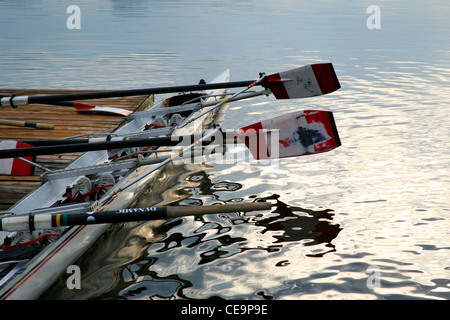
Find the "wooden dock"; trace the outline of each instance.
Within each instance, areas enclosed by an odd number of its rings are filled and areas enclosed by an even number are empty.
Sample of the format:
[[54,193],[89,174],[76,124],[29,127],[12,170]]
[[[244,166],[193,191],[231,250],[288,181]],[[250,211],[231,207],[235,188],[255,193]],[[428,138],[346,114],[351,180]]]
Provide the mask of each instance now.
[[[123,123],[124,117],[119,115],[78,112],[75,108],[69,107],[37,104],[15,107],[0,107],[0,119],[15,120],[53,125],[54,129],[41,129],[4,125],[0,125],[0,140],[58,139],[82,134],[95,133],[108,133],[113,131]],[[6,210],[12,205],[41,184],[40,175],[44,172],[40,169],[36,168],[34,176],[18,176],[0,175],[0,210]],[[153,105],[154,101],[152,96],[146,96],[104,99],[98,100],[85,100],[80,102],[106,107],[115,107],[135,111],[145,110]],[[51,170],[63,168],[73,161],[80,153],[38,156],[35,163]],[[23,95],[62,94],[89,91],[58,90],[0,89],[0,94]]]

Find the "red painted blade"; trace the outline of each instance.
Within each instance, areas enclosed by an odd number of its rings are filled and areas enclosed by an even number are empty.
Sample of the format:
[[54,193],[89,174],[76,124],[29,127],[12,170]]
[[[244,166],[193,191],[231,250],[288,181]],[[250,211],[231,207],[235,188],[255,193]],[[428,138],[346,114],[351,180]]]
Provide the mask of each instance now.
[[319,64],[313,64],[270,75],[266,77],[267,85],[277,99],[284,99],[303,98],[324,95],[335,91],[339,89],[340,85],[332,64],[330,63],[323,63]]
[[[34,175],[34,166],[27,163],[16,158],[9,158],[7,159],[0,159],[0,174],[6,175],[29,176]],[[26,143],[10,140],[0,141],[0,149],[13,149],[33,147],[32,145]],[[35,157],[32,156],[24,158],[30,161],[35,161]]]
[[271,159],[298,156],[329,151],[340,146],[341,142],[338,133],[332,112],[313,110],[304,110],[284,115],[247,126],[240,129],[236,132],[237,137],[248,147],[255,159]]

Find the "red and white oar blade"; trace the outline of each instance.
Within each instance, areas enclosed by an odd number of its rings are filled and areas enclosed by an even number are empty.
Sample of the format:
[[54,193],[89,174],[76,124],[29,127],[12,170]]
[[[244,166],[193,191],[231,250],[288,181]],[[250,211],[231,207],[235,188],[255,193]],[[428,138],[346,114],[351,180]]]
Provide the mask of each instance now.
[[281,116],[250,125],[240,129],[236,133],[237,137],[248,147],[255,159],[271,159],[291,157],[311,154],[329,151],[340,146],[341,142],[338,133],[332,112],[313,110],[304,110]]
[[81,112],[91,112],[100,113],[115,114],[125,116],[127,116],[133,112],[130,111],[125,109],[112,107],[105,107],[86,104],[83,103],[73,102],[73,107],[77,110]]
[[319,64],[313,64],[270,75],[266,77],[268,87],[277,99],[286,99],[303,98],[324,95],[336,91],[341,87],[332,64],[333,63],[321,63]]
[[[34,166],[16,158],[9,158],[5,159],[0,159],[0,174],[5,175],[30,176],[34,174]],[[0,149],[12,149],[34,147],[31,145],[26,143],[10,140],[0,141]],[[35,157],[30,156],[24,158],[30,161],[35,161]]]

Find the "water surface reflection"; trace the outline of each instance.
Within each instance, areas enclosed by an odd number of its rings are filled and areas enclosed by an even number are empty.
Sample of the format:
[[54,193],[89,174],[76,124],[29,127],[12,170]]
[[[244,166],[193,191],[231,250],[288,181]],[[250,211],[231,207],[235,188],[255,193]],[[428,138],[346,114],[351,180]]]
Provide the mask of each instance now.
[[[295,255],[318,258],[337,250],[332,242],[343,228],[333,222],[333,214],[331,209],[315,210],[292,207],[278,200],[279,196],[275,195],[264,199],[254,196],[253,201],[275,201],[274,211],[268,212],[224,214],[217,216],[207,216],[196,218],[175,219],[157,228],[156,234],[165,234],[164,238],[148,247],[147,253],[126,266],[122,271],[121,289],[116,298],[131,299],[141,298],[152,299],[182,298],[186,299],[211,298],[269,298],[264,280],[256,287],[253,282],[255,278],[265,279],[276,269],[297,263],[298,258],[288,255],[284,247],[289,245],[289,251],[294,250]],[[261,269],[253,265],[259,256],[265,256],[266,261],[271,261],[270,267]],[[218,182],[223,188],[226,182]],[[315,250],[303,250],[312,246]],[[283,285],[281,277],[277,285]],[[212,183],[210,190],[217,184]],[[197,201],[189,199],[191,203]],[[230,296],[231,291],[235,292]],[[245,295],[240,294],[245,291]]]

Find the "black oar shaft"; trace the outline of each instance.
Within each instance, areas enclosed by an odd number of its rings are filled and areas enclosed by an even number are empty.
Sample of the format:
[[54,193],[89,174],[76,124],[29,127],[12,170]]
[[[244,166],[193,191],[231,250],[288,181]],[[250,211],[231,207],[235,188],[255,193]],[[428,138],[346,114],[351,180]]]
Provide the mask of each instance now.
[[18,142],[26,143],[31,145],[35,147],[42,146],[48,146],[63,145],[67,145],[85,143],[89,143],[89,139],[87,138],[85,139],[49,139],[29,140],[21,140]]
[[61,214],[52,215],[52,227],[70,226],[92,224],[115,223],[157,220],[164,219],[162,220],[185,216],[194,216],[210,214],[237,212],[244,212],[270,209],[272,205],[268,202],[258,202],[256,203],[242,203],[222,205],[190,206],[178,206],[137,208],[123,209],[115,211],[106,211],[79,213]]
[[[253,80],[246,81],[242,81],[219,83],[202,84],[165,87],[134,89],[110,91],[91,92],[51,95],[46,95],[28,96],[28,104],[39,103],[47,104],[53,102],[93,99],[101,99],[119,97],[135,96],[155,94],[161,94],[194,91],[212,90],[212,89],[244,87],[249,85],[255,81]],[[12,105],[14,104],[14,98],[11,99]]]
[[272,205],[270,202],[258,202],[254,203],[240,203],[221,205],[189,206],[180,206],[158,207],[140,208],[122,209],[114,211],[104,211],[77,213],[45,214],[34,214],[7,217],[0,219],[0,231],[12,231],[35,230],[51,228],[92,224],[115,223],[143,221],[158,220],[162,219],[165,220],[178,217],[189,216],[195,216],[209,214],[240,212],[258,211],[271,209]]
[[60,214],[52,215],[51,219],[52,227],[57,227],[81,225],[91,224],[114,223],[141,221],[150,220],[167,219],[167,207],[153,207],[151,208],[138,208],[126,209],[115,211],[90,212],[82,213]]
[[[43,145],[35,147],[12,149],[6,149],[0,150],[0,159],[44,155],[66,153],[84,152],[102,150],[103,150],[138,147],[161,146],[176,146],[180,144],[187,145],[191,143],[193,136],[186,136],[155,137],[144,139],[134,139],[115,141],[110,141],[87,143],[71,143],[56,145]],[[33,144],[33,141],[29,141],[30,144]]]
[[[192,143],[195,139],[199,139],[194,135],[186,135],[182,136],[173,136],[155,137],[135,139],[130,139],[96,142],[89,142],[89,139],[63,140],[26,140],[20,141],[36,146],[27,148],[7,149],[0,149],[0,159],[56,154],[82,152],[118,149],[125,148],[158,146],[186,146]],[[226,132],[221,132],[224,140],[226,137]],[[210,141],[204,141],[204,145],[208,145]]]

